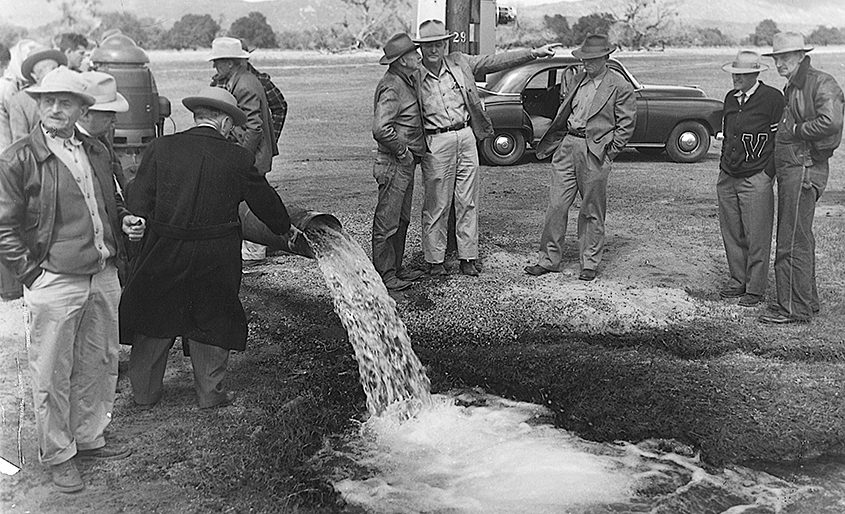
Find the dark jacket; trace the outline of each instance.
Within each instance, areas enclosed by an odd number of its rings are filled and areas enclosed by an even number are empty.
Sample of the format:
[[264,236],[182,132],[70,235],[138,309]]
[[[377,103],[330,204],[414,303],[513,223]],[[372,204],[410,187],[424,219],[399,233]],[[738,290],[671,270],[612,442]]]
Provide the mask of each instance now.
[[776,132],[784,109],[784,98],[779,90],[760,82],[754,93],[741,107],[736,96],[737,89],[730,90],[725,96],[722,120],[724,139],[721,150],[720,169],[729,175],[739,178],[749,177],[764,171],[771,177],[775,176],[774,153]]
[[420,104],[415,90],[410,78],[393,68],[389,68],[377,85],[374,96],[374,114],[372,132],[374,138],[377,142],[379,152],[397,156],[404,153],[407,148],[416,156],[421,158],[426,148]]
[[247,332],[246,318],[238,296],[241,280],[241,238],[238,210],[239,203],[245,200],[252,211],[276,234],[286,233],[290,227],[287,211],[277,193],[254,167],[252,154],[243,147],[227,141],[211,127],[196,127],[186,131],[154,140],[144,153],[136,178],[126,189],[127,202],[133,212],[147,220],[147,228],[137,256],[133,260],[120,305],[121,340],[130,343],[135,333],[164,338],[183,336],[206,344],[237,350],[245,350]]
[[[633,134],[636,124],[636,101],[632,86],[619,74],[609,68],[599,86],[587,114],[586,133],[586,141],[589,151],[602,160],[606,157],[612,161],[625,146]],[[538,144],[536,150],[537,159],[542,159],[554,153],[568,131],[567,122],[572,112],[572,102],[581,84],[586,79],[587,73],[583,71],[574,76],[567,90],[568,92],[561,104],[554,119]]]
[[235,127],[232,132],[239,144],[246,148],[254,154],[256,167],[260,173],[265,174],[271,170],[273,156],[278,154],[278,150],[271,125],[271,117],[264,88],[258,78],[243,67],[234,72],[224,86],[236,99],[239,107],[247,116],[247,121],[241,127]]
[[812,67],[809,57],[805,57],[795,75],[789,79],[784,91],[786,106],[778,132],[777,142],[782,143],[798,143],[806,141],[811,143],[811,154],[815,160],[827,160],[841,142],[843,130],[843,110],[845,110],[845,98],[842,90],[832,76]]
[[[492,123],[479,96],[475,80],[476,75],[496,72],[516,66],[534,59],[530,50],[514,50],[497,54],[481,55],[469,55],[458,52],[451,53],[443,59],[444,64],[454,77],[462,95],[470,117],[470,122],[474,135],[478,141],[491,137],[494,133]],[[423,75],[426,71],[422,68],[415,77],[417,84],[421,83]],[[418,96],[422,95],[418,87]],[[420,96],[420,106],[423,102]]]
[[[42,271],[40,265],[46,257],[52,243],[56,213],[58,173],[71,173],[49,148],[39,123],[28,135],[18,140],[0,155],[0,262],[9,268],[23,285],[29,287]],[[125,260],[125,247],[122,236],[122,218],[129,213],[116,191],[109,153],[100,141],[77,132],[77,136],[81,141],[104,197],[105,208],[117,248],[115,263],[120,270]]]

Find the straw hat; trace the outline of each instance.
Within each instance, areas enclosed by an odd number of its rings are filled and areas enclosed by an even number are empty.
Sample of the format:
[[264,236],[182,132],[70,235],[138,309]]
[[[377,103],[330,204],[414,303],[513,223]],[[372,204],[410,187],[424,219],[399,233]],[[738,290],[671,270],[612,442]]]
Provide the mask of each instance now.
[[433,19],[422,22],[418,30],[418,37],[412,41],[419,44],[442,41],[453,37],[455,33],[453,32],[447,32],[445,25],[442,21]]
[[760,55],[753,51],[747,50],[740,50],[733,62],[727,63],[722,66],[722,70],[734,74],[744,74],[757,73],[768,70],[769,66],[760,62]]
[[808,52],[814,49],[811,47],[807,47],[805,44],[803,35],[795,32],[780,32],[773,35],[773,52],[761,54],[765,56],[772,56],[789,52],[800,51]]
[[83,78],[88,84],[88,88],[87,93],[96,98],[96,103],[89,108],[93,111],[122,112],[127,112],[129,109],[129,104],[125,97],[117,91],[117,87],[116,82],[113,76],[107,73],[92,71],[88,71],[81,74]]
[[21,75],[27,80],[33,80],[31,73],[36,64],[44,60],[54,60],[59,66],[67,66],[67,58],[65,54],[59,50],[46,47],[40,44],[38,47],[32,48],[24,60],[21,65]]
[[236,127],[246,122],[247,116],[238,106],[235,97],[228,91],[222,88],[207,86],[200,91],[197,95],[184,98],[182,102],[185,107],[194,112],[197,107],[203,106],[212,108],[223,112],[232,117]]
[[96,98],[88,93],[88,84],[82,77],[80,73],[70,70],[62,65],[46,74],[42,80],[40,85],[34,85],[24,90],[31,96],[37,99],[39,94],[56,93],[65,93],[72,94],[80,98],[85,106],[90,106],[96,103]]
[[212,61],[218,59],[247,59],[250,57],[250,53],[244,50],[239,39],[228,37],[218,37],[213,40],[212,45],[211,54],[207,60]]
[[388,65],[410,52],[415,51],[418,47],[406,33],[398,33],[391,37],[385,45],[384,48],[384,55],[378,62],[383,65]]
[[597,34],[589,34],[585,39],[580,48],[573,50],[572,55],[579,59],[592,59],[608,55],[616,50],[616,45],[611,45],[607,35]]

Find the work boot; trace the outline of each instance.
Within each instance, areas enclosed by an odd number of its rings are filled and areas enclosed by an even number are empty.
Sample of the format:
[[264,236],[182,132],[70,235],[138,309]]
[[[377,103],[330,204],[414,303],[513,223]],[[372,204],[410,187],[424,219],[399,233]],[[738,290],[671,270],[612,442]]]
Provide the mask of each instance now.
[[443,277],[449,275],[443,263],[439,263],[433,264],[429,263],[428,274],[433,277]]
[[401,279],[407,281],[414,281],[424,276],[425,272],[421,270],[417,269],[411,269],[403,268],[396,272],[396,276]]
[[473,260],[460,260],[460,270],[462,274],[470,276],[475,276],[473,277],[480,275],[475,265]]
[[128,457],[131,453],[130,449],[113,444],[108,444],[102,447],[94,449],[82,450],[77,450],[77,456],[82,459],[92,459],[115,460],[119,460]]
[[51,477],[54,485],[57,490],[64,493],[72,493],[80,491],[84,488],[84,483],[78,470],[72,459],[59,464],[50,466]]
[[388,291],[400,291],[408,288],[412,286],[412,282],[406,281],[394,276],[384,281],[384,283]]

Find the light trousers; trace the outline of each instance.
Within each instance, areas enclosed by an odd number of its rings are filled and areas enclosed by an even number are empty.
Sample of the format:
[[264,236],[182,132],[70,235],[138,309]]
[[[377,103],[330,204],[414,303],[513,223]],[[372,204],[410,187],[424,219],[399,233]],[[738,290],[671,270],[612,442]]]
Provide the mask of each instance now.
[[104,432],[112,417],[118,373],[119,338],[118,329],[118,310],[120,287],[116,268],[110,264],[102,271],[93,275],[57,274],[45,271],[29,288],[24,288],[24,300],[28,313],[30,338],[29,365],[33,382],[33,399],[41,463],[55,465],[71,459],[78,450],[96,449],[105,445]]
[[612,162],[605,158],[604,162],[587,150],[586,140],[569,135],[565,137],[553,155],[550,176],[549,201],[541,237],[538,264],[551,271],[560,271],[564,243],[568,220],[568,213],[577,193],[581,194],[582,199],[577,228],[581,269],[596,270],[602,259],[605,241],[606,196],[607,184]]
[[[169,350],[175,342],[175,338],[158,338],[137,334],[130,353],[129,375],[135,402],[142,405],[156,404],[161,398],[164,378]],[[183,339],[183,344],[188,345],[195,379],[194,384],[200,408],[209,408],[224,402],[227,398],[223,383],[229,356],[229,350],[191,340]]]
[[729,288],[743,290],[748,294],[763,296],[767,285],[772,236],[774,204],[773,179],[763,171],[749,177],[736,178],[722,171],[717,179],[717,193],[720,228],[726,253],[726,257],[730,275]]
[[479,162],[475,138],[470,126],[459,130],[426,136],[429,148],[422,160],[421,166],[424,186],[424,201],[422,211],[422,245],[426,262],[433,264],[444,262],[447,245],[447,232],[450,206],[454,198],[456,221],[456,233],[457,251],[459,259],[478,259],[478,210],[480,182],[478,172]]

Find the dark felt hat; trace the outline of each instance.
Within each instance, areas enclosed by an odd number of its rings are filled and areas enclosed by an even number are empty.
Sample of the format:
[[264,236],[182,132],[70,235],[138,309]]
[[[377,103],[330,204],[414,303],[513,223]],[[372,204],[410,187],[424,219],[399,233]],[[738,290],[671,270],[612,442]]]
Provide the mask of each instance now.
[[45,47],[34,48],[22,63],[21,66],[21,75],[28,80],[33,80],[31,74],[34,67],[38,62],[49,59],[55,61],[59,66],[67,65],[67,58],[65,54],[59,50]]
[[398,33],[391,37],[384,46],[384,55],[378,62],[383,65],[388,65],[395,61],[404,55],[417,49],[418,45],[414,44],[410,37],[404,33]]
[[615,44],[611,45],[607,35],[599,34],[589,34],[585,39],[580,48],[573,50],[572,55],[580,59],[592,59],[608,55],[615,51],[617,48]]

